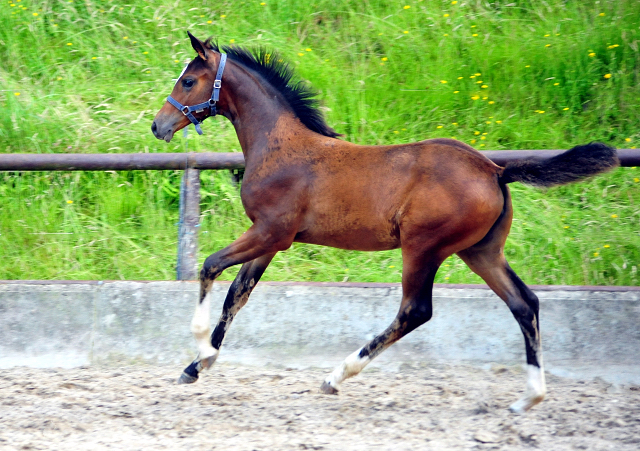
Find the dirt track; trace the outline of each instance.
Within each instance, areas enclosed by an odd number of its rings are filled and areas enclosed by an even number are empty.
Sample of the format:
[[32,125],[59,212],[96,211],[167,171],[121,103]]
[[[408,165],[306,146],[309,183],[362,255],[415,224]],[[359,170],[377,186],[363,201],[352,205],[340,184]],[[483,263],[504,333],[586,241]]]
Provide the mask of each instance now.
[[549,397],[526,415],[515,415],[506,410],[508,405],[519,397],[524,386],[524,376],[519,368],[498,367],[487,371],[468,366],[404,367],[401,373],[382,372],[372,369],[346,382],[339,396],[320,395],[317,390],[328,370],[297,370],[218,365],[192,386],[178,386],[174,382],[181,369],[164,367],[97,368],[62,370],[16,368],[0,371],[0,449],[95,450],[109,449],[182,450],[296,450],[313,449],[336,450],[438,450],[489,449],[512,450],[537,448],[544,450],[636,450],[640,448],[640,386],[614,387],[601,381],[579,382],[548,375]]

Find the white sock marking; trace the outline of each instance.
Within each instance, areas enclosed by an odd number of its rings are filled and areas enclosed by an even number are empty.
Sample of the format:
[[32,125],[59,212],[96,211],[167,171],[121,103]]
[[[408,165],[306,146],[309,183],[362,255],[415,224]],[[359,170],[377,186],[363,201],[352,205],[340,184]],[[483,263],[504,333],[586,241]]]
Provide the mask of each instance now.
[[[208,294],[201,303],[197,302],[193,318],[191,324],[191,331],[195,337],[199,353],[199,358],[202,360],[213,356],[217,356],[218,352],[211,344],[210,339],[211,334],[210,317],[210,300]],[[212,364],[215,358],[210,360]]]
[[367,356],[360,358],[359,354],[363,348],[361,348],[347,357],[342,364],[337,367],[327,378],[325,382],[337,390],[339,389],[342,382],[348,378],[356,375],[361,372],[364,367],[372,360]]
[[541,366],[527,365],[527,383],[525,392],[525,396],[510,406],[510,410],[517,413],[523,413],[535,405],[542,401],[546,393],[546,385],[544,371],[542,364],[542,359],[539,354],[538,359]]

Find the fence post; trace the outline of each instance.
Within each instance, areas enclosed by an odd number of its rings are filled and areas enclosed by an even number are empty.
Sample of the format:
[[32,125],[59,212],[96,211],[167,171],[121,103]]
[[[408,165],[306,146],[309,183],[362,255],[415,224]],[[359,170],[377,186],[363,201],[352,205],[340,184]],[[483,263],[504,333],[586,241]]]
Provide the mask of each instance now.
[[199,224],[200,209],[199,205],[200,201],[200,184],[199,169],[186,168],[183,175],[180,192],[180,217],[178,237],[178,250],[176,270],[177,276],[177,280],[196,280],[198,271],[197,264],[197,235]]

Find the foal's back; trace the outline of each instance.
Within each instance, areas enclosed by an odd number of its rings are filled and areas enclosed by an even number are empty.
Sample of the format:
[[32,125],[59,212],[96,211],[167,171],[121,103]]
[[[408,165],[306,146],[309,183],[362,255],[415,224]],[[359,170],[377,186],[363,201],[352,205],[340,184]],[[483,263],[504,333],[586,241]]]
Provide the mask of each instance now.
[[[300,156],[300,163],[308,165],[308,179],[305,183],[304,215],[295,241],[359,250],[382,250],[396,248],[416,234],[425,237],[436,234],[445,242],[458,235],[464,242],[461,246],[471,245],[482,238],[500,214],[504,201],[497,179],[501,168],[472,148],[455,140],[440,139],[390,146],[361,146],[327,137],[317,137],[297,151],[292,149],[285,151]],[[468,229],[473,229],[472,237],[466,238]]]

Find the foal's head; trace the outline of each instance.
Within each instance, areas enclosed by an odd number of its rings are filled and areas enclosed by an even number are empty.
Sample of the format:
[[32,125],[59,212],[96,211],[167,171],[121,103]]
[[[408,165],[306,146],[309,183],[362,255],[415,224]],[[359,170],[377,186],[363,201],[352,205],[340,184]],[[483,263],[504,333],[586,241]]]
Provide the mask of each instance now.
[[[243,112],[254,112],[247,120],[251,126],[266,126],[269,117],[273,123],[278,119],[278,111],[287,110],[311,131],[330,137],[341,136],[327,125],[320,110],[315,90],[295,76],[293,69],[275,52],[259,49],[251,51],[239,47],[227,46],[220,48],[209,40],[202,42],[189,33],[192,45],[198,56],[188,64],[175,85],[171,94],[153,122],[152,131],[157,138],[169,142],[176,131],[188,125],[191,120],[196,126],[196,130],[201,134],[199,123],[207,117],[221,114],[232,120],[243,120]],[[261,105],[261,113],[256,105]]]
[[[198,56],[188,64],[175,84],[170,96],[175,101],[182,106],[191,106],[207,103],[212,96],[217,70],[220,64],[221,54],[213,50],[207,45],[188,32],[192,45]],[[177,106],[167,101],[157,114],[152,125],[152,131],[157,138],[170,142],[175,132],[190,124],[190,118]],[[200,122],[212,115],[216,115],[216,109],[209,106],[204,106],[190,113]]]

